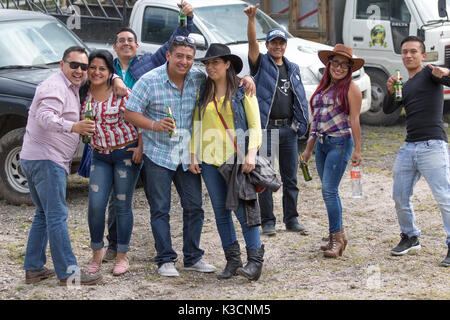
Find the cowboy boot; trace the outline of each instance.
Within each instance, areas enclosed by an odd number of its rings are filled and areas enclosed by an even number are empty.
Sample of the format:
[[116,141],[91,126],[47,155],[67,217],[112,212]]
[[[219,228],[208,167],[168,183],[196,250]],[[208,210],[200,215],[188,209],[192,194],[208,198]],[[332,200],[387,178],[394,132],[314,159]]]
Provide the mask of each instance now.
[[242,276],[246,277],[247,279],[255,281],[258,280],[261,274],[264,260],[263,258],[264,254],[264,245],[261,245],[261,247],[256,249],[247,249],[247,263],[245,267],[241,267],[237,269],[237,273]]
[[336,258],[339,256],[342,256],[343,252],[345,248],[344,238],[344,234],[340,232],[336,232],[338,233],[332,233],[330,234],[331,238],[331,248],[323,252],[325,257]]
[[240,247],[238,241],[235,241],[228,249],[224,250],[225,256],[227,263],[223,271],[217,275],[218,280],[219,279],[228,279],[237,274],[236,272],[238,268],[243,266],[242,259],[241,261],[241,256]]
[[[319,248],[323,251],[329,250],[331,247],[331,245],[330,236],[322,238],[323,241],[327,241],[327,244],[325,245],[323,245]],[[340,231],[343,235],[344,245],[344,251],[347,245],[348,241],[348,240],[344,231],[344,227],[342,227]]]

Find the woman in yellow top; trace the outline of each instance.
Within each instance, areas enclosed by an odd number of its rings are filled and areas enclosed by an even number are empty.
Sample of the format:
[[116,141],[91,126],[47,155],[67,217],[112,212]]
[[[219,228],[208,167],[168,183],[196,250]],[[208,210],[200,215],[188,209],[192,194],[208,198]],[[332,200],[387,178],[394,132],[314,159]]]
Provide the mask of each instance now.
[[236,151],[235,142],[239,151],[246,151],[242,166],[243,174],[250,173],[255,167],[256,152],[261,144],[262,137],[258,104],[255,96],[246,95],[243,87],[238,87],[239,79],[237,75],[242,69],[242,60],[237,56],[231,54],[229,48],[222,44],[211,44],[204,58],[199,60],[205,63],[208,78],[193,117],[194,122],[191,143],[191,160],[190,171],[195,174],[201,173],[211,199],[218,229],[227,262],[225,269],[216,276],[220,279],[227,279],[238,273],[252,280],[259,280],[262,268],[264,247],[261,243],[258,227],[247,227],[244,204],[240,203],[239,207],[235,214],[240,223],[246,244],[248,263],[243,267],[240,251],[240,247],[236,237],[231,211],[226,209],[227,184],[218,169],[221,165],[234,157]]

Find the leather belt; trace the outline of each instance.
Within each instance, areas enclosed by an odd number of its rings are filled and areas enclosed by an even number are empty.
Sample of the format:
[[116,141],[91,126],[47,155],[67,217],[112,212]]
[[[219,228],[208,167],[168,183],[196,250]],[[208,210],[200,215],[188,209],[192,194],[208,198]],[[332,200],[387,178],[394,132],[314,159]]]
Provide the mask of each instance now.
[[287,118],[283,119],[269,119],[269,124],[276,126],[281,126],[290,125],[292,121],[291,118]]

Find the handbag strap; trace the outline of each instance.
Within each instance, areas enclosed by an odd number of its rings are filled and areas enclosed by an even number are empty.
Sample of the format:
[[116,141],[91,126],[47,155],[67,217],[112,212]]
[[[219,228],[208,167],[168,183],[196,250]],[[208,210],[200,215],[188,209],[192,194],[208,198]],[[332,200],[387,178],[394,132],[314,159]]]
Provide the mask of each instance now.
[[227,125],[223,117],[219,111],[217,105],[217,103],[215,97],[213,101],[215,106],[215,107],[221,121],[224,127],[226,132],[233,143],[236,151],[238,155],[239,157],[240,155],[240,151],[235,140],[231,134]]

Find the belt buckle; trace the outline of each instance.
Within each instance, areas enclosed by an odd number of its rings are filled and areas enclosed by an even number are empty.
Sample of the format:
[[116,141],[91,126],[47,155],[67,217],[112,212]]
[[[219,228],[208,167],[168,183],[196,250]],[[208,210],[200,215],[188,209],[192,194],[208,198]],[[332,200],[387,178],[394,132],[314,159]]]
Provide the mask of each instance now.
[[274,125],[277,126],[282,126],[284,123],[283,124],[284,120],[282,119],[275,119],[274,121]]

